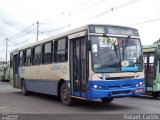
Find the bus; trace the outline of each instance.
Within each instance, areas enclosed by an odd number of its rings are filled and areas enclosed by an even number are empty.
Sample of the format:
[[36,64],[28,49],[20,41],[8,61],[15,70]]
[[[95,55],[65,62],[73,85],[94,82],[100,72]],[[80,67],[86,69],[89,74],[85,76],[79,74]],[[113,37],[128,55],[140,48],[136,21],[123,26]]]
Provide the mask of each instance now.
[[10,78],[10,74],[9,71],[10,73],[9,66],[11,66],[7,63],[5,64],[1,64],[0,67],[0,81],[4,81],[8,82]]
[[27,95],[30,91],[35,92],[59,96],[63,104],[68,105],[72,105],[74,102],[74,98],[82,99],[86,100],[101,99],[105,103],[110,103],[115,98],[131,96],[145,93],[144,77],[143,68],[143,55],[141,43],[137,29],[121,26],[111,25],[107,25],[89,24],[54,36],[23,47],[17,49],[12,51],[10,55],[11,66],[11,70],[13,74],[11,78],[12,83],[13,87],[18,88],[22,90],[23,95]]
[[160,94],[160,78],[159,80],[160,76],[160,46],[158,44],[154,44],[152,45],[144,45],[143,48],[144,63],[145,77],[146,93],[146,94],[150,94],[151,95],[155,98],[157,98]]

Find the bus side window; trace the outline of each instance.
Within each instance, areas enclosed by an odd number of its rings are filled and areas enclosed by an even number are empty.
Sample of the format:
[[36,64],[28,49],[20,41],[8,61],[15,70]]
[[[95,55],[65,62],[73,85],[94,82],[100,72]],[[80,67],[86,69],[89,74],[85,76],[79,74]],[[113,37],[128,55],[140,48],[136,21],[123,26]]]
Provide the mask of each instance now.
[[42,62],[43,64],[52,63],[53,59],[53,43],[51,42],[47,43],[45,43],[42,48]]
[[31,64],[31,59],[32,57],[31,52],[31,48],[27,49],[26,51],[25,64],[25,66],[30,66]]
[[68,42],[66,38],[62,38],[64,39],[56,40],[54,43],[54,62],[63,62],[68,60]]
[[20,51],[19,56],[19,62],[20,66],[23,66],[24,64],[24,51]]
[[37,65],[41,64],[41,45],[34,47],[33,52],[33,62],[32,60],[33,65]]

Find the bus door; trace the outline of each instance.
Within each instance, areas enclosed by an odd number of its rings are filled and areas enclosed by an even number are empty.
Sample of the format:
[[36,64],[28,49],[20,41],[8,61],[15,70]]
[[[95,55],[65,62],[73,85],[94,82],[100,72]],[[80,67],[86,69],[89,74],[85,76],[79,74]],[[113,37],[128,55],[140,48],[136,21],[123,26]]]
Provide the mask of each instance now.
[[145,74],[145,81],[146,89],[150,91],[151,90],[152,92],[153,88],[153,82],[155,78],[155,53],[154,52],[150,52],[148,53],[144,53],[144,60]]
[[18,88],[18,83],[19,85],[18,80],[18,59],[19,57],[17,53],[15,54],[13,54],[13,86],[16,88]]
[[71,95],[73,96],[86,98],[87,97],[86,90],[86,86],[87,76],[86,78],[87,70],[87,61],[86,44],[86,37],[82,36],[83,37],[74,38],[70,39],[70,76],[71,82],[70,80],[71,86]]

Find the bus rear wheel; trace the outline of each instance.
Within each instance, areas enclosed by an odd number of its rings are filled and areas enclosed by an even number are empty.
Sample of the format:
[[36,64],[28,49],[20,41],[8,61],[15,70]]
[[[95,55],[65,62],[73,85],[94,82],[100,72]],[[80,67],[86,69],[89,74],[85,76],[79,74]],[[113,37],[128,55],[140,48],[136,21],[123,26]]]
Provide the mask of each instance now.
[[23,80],[21,84],[21,90],[23,95],[26,96],[30,93],[27,91],[25,81]]
[[102,102],[105,103],[111,103],[113,100],[113,98],[101,98]]
[[68,105],[69,106],[73,105],[73,100],[70,96],[68,92],[67,86],[66,83],[62,83],[60,91],[60,94],[61,100],[64,105]]

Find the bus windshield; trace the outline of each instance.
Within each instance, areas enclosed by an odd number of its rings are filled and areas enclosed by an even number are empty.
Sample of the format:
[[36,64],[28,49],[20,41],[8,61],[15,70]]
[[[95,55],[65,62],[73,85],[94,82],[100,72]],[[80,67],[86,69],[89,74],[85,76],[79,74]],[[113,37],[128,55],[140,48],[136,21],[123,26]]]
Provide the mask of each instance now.
[[142,65],[143,67],[142,60],[142,53],[141,49],[140,40],[136,38],[126,37],[109,37],[95,36],[91,36],[92,50],[92,67],[94,72],[110,72],[129,71],[142,71]]

